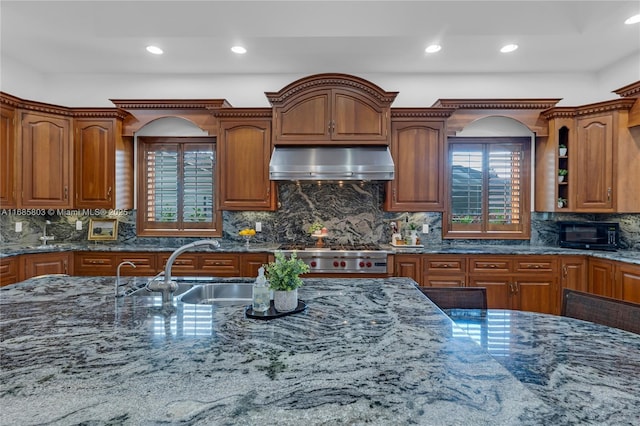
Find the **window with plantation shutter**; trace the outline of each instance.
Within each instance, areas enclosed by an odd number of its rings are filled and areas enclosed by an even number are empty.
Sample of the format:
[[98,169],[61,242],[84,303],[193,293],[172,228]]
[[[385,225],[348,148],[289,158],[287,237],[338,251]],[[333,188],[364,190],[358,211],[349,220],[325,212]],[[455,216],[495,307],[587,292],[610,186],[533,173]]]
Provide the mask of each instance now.
[[183,137],[139,137],[138,166],[139,173],[138,192],[138,235],[151,236],[221,236],[221,218],[215,204],[215,173],[216,161],[215,138]]
[[448,175],[448,207],[447,222],[445,226],[445,238],[486,239],[528,239],[530,235],[530,214],[529,210],[530,196],[530,150],[531,140],[527,138],[471,138],[453,137],[448,139],[449,168]]

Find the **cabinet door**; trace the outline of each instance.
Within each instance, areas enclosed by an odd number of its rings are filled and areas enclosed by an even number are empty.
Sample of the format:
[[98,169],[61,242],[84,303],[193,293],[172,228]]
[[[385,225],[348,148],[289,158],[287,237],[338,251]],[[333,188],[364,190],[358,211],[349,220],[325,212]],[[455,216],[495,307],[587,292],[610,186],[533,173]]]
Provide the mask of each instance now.
[[616,280],[614,292],[614,297],[622,300],[640,304],[640,265],[635,265],[623,263],[618,263],[616,267]]
[[47,253],[45,254],[40,254],[26,255],[22,256],[23,270],[22,279],[26,279],[42,275],[55,274],[70,274],[70,253]]
[[614,266],[613,262],[605,260],[591,258],[588,263],[589,273],[589,284],[588,291],[591,293],[608,297],[614,297],[613,291],[614,273]]
[[219,158],[219,187],[220,201],[219,205],[222,210],[275,210],[276,203],[275,190],[275,183],[269,180],[269,164],[271,153],[271,123],[267,120],[257,120],[255,121],[237,121],[221,122],[219,137],[217,147]]
[[473,287],[485,287],[487,295],[487,307],[490,309],[513,309],[511,294],[511,276],[495,276],[489,275],[485,276],[479,275],[477,276],[470,276],[469,279],[468,286]]
[[51,115],[32,113],[22,113],[22,198],[20,203],[22,207],[68,208],[72,207],[71,166],[71,154],[70,119]]
[[75,130],[74,134],[75,166],[75,208],[114,208],[115,164],[115,154],[114,123],[112,119],[95,120],[91,119],[75,119],[74,124]]
[[268,253],[253,253],[249,254],[243,254],[241,257],[241,277],[257,277],[259,268],[268,263],[269,259]]
[[0,205],[3,209],[16,207],[16,185],[15,172],[16,152],[15,137],[16,133],[15,120],[15,110],[3,104],[0,110]]
[[551,314],[559,314],[559,293],[556,279],[552,276],[541,276],[533,278],[530,276],[515,276],[512,285],[512,295],[515,299],[512,305],[514,309]]
[[395,164],[395,179],[387,184],[387,197],[384,208],[389,211],[435,211],[442,210],[444,206],[443,166],[444,162],[443,151],[443,122],[433,122],[417,121],[415,122],[402,122],[392,123],[391,153]]
[[411,278],[419,284],[421,284],[422,280],[422,276],[420,264],[421,260],[421,256],[417,255],[412,255],[396,254],[395,257],[394,263],[395,276],[400,277],[406,277]]
[[586,258],[570,256],[566,257],[561,257],[561,284],[562,288],[566,288],[586,292],[589,290]]
[[584,118],[577,120],[577,135],[578,141],[576,159],[576,163],[572,164],[572,169],[577,171],[576,176],[570,178],[570,182],[576,190],[576,211],[613,211],[613,205],[613,122],[611,114],[605,116]]
[[343,89],[333,89],[331,96],[332,103],[331,110],[331,121],[330,125],[331,141],[348,141],[388,143],[388,130],[389,112],[387,108],[382,108],[370,99],[351,90]]
[[276,136],[278,142],[289,142],[296,143],[314,141],[328,141],[331,137],[331,118],[330,114],[331,102],[331,90],[315,90],[293,98],[280,108],[277,108],[274,117]]
[[465,286],[466,274],[466,258],[463,256],[439,255],[427,255],[422,258],[423,272],[424,272],[423,281],[423,286],[440,287],[458,287]]
[[15,283],[19,281],[19,257],[13,257],[9,258],[4,258],[0,259],[0,287],[3,286]]

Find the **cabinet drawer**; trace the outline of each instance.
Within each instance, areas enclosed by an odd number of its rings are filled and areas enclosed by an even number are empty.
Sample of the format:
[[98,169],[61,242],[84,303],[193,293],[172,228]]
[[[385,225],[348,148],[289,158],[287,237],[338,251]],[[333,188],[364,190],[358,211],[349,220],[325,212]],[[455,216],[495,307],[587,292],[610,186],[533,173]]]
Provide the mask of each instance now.
[[466,263],[464,258],[457,258],[453,257],[447,258],[444,257],[440,258],[436,258],[426,257],[424,260],[424,270],[425,274],[433,274],[464,273],[466,270]]
[[[180,254],[174,261],[172,265],[171,274],[174,275],[196,275],[198,268],[198,256],[194,254]],[[167,261],[171,254],[160,255],[160,261],[161,267],[164,271]]]
[[93,276],[106,275],[108,276],[115,275],[117,265],[115,255],[104,253],[85,253],[81,252],[75,254],[75,273],[78,275],[86,275]]
[[516,261],[516,272],[538,272],[551,273],[556,270],[556,261],[552,259],[539,259],[531,258],[533,259],[519,260]]
[[12,284],[18,282],[18,277],[19,273],[18,268],[18,257],[0,260],[0,286]]
[[117,266],[123,262],[132,262],[136,267],[134,268],[128,265],[123,265],[121,268],[121,275],[126,276],[142,276],[153,275],[157,272],[156,265],[156,254],[134,253],[122,253],[117,256]]
[[203,255],[200,269],[205,275],[222,276],[240,276],[239,255],[223,256],[218,255],[212,256]]
[[508,273],[512,271],[513,267],[513,261],[508,259],[503,259],[479,258],[473,259],[473,257],[470,261],[470,273]]

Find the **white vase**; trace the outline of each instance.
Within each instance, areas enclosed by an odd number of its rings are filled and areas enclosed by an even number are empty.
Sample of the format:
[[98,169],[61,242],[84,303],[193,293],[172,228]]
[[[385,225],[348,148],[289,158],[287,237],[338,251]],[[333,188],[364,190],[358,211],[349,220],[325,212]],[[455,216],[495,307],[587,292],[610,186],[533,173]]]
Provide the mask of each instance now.
[[274,306],[277,311],[282,312],[286,312],[291,311],[297,308],[298,304],[298,298],[297,289],[289,291],[274,291]]
[[567,155],[567,148],[559,148],[559,154],[562,158],[563,157]]
[[559,175],[558,177],[558,181],[561,182],[563,182],[565,177],[564,175]]
[[417,230],[411,230],[410,233],[410,241],[411,245],[417,245],[417,241],[418,237],[417,234]]

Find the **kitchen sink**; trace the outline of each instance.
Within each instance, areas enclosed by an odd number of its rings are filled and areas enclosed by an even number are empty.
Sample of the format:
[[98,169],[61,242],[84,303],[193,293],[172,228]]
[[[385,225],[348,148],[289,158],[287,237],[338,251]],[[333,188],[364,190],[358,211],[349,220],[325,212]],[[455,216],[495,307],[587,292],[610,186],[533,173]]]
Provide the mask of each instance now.
[[179,300],[184,303],[191,304],[201,304],[221,306],[230,306],[251,304],[252,300],[252,295],[253,283],[220,283],[216,283],[197,285],[192,288],[183,294]]

